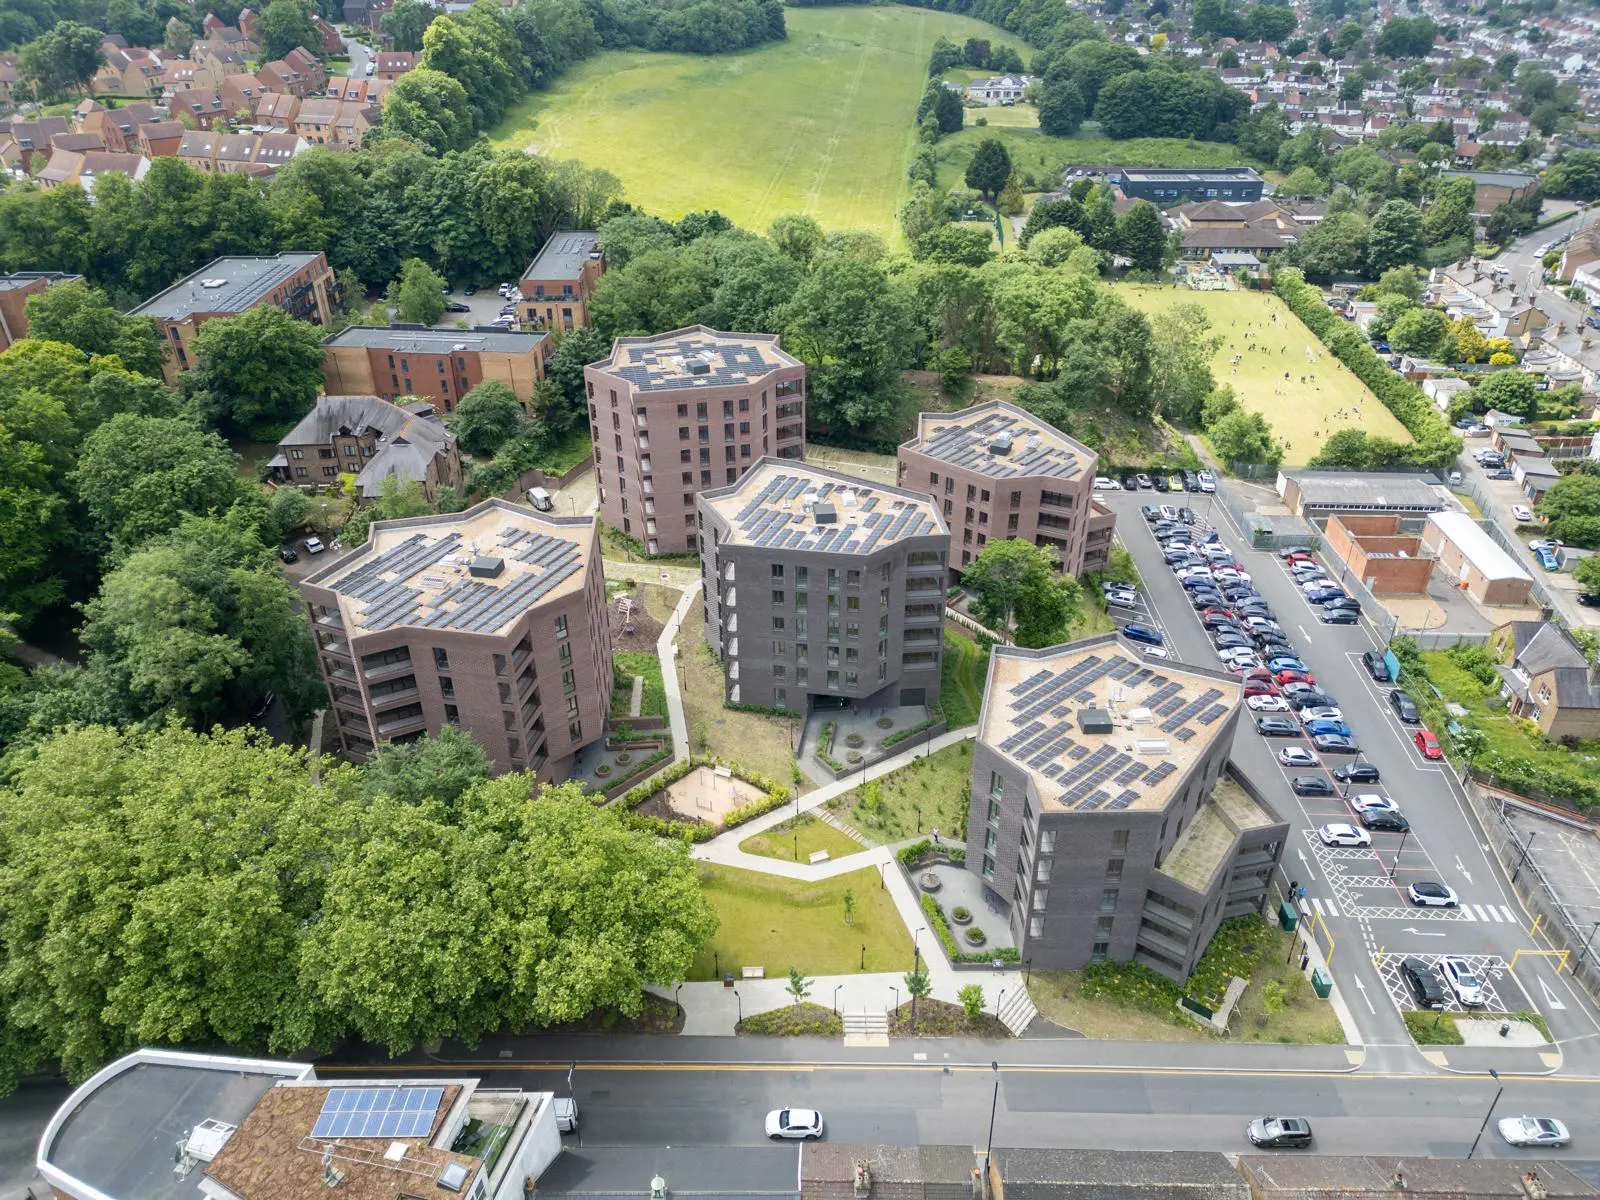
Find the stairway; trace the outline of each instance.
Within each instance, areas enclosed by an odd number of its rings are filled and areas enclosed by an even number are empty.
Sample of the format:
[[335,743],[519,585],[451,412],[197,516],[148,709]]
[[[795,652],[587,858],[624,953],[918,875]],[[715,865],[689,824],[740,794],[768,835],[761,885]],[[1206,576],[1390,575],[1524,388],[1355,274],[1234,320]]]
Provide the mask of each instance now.
[[885,1046],[889,1044],[887,1013],[870,1011],[852,1012],[846,1010],[843,1015],[844,1045],[849,1046]]
[[999,1019],[1013,1035],[1020,1037],[1033,1020],[1038,1015],[1038,1011],[1028,994],[1025,985],[1007,989],[998,1014]]
[[842,820],[824,805],[812,810],[813,814],[822,820],[870,849],[880,844],[877,840],[866,835]]

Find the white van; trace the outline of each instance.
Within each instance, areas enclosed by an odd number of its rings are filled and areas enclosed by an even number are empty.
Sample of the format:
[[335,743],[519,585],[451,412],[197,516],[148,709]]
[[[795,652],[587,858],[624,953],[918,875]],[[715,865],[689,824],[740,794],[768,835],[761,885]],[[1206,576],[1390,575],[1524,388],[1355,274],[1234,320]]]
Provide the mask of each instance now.
[[527,490],[526,496],[529,504],[539,511],[548,512],[553,510],[553,499],[548,490],[542,487],[535,487]]

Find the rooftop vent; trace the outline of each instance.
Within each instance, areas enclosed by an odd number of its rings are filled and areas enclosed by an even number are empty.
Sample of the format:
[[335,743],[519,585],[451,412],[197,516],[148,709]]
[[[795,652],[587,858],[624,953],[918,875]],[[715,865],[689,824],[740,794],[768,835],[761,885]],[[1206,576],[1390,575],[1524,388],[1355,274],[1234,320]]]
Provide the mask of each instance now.
[[225,286],[227,282],[226,279],[217,278],[205,279],[201,281],[202,287],[208,289],[215,289]]
[[1013,447],[1013,441],[1010,435],[1002,433],[990,437],[987,444],[987,448],[991,454],[999,456],[1009,455]]
[[711,367],[709,361],[700,357],[696,357],[689,360],[686,364],[690,373],[696,375],[702,375],[709,374]]
[[458,1193],[464,1188],[470,1173],[466,1167],[459,1163],[449,1163],[441,1172],[438,1178],[438,1186],[443,1189]]
[[188,1133],[182,1147],[184,1155],[200,1162],[211,1162],[236,1130],[237,1126],[212,1118],[204,1118]]
[[477,578],[496,578],[504,571],[504,559],[498,556],[480,555],[473,560],[469,568],[470,575]]
[[1106,710],[1098,708],[1087,708],[1077,711],[1077,721],[1081,733],[1108,735],[1112,733],[1114,728],[1111,716]]
[[1138,753],[1142,755],[1165,754],[1169,748],[1167,740],[1163,738],[1145,738],[1136,740],[1135,745]]
[[813,517],[816,524],[821,525],[827,525],[836,524],[838,519],[837,510],[834,504],[830,502],[817,502],[813,508]]

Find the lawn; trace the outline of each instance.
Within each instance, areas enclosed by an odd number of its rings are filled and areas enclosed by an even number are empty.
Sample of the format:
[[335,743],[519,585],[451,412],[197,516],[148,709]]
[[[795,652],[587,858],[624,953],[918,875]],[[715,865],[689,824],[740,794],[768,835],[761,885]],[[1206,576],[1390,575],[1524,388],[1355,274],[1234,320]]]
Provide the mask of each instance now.
[[[793,966],[808,976],[851,973],[864,968],[869,972],[907,969],[912,959],[912,942],[875,866],[812,884],[753,872],[705,864],[700,867],[701,888],[716,909],[720,922],[717,934],[695,960],[688,977],[699,980],[718,978],[718,970],[739,976],[742,967],[762,966],[768,978],[783,978]],[[843,896],[848,889],[855,900],[851,924],[845,924]]]
[[[1088,133],[1056,138],[1012,123],[1025,118],[1016,114],[1037,114],[1029,105],[1009,109],[967,109],[965,128],[940,140],[935,151],[939,162],[937,180],[941,189],[965,187],[964,176],[978,142],[997,136],[1007,148],[1016,171],[1025,178],[1033,176],[1035,190],[1049,190],[1060,186],[1063,166],[1079,164],[1183,167],[1251,165],[1251,161],[1233,145],[1164,138],[1116,140]],[[989,119],[989,127],[978,127],[974,123],[979,116]]]
[[842,858],[865,849],[861,843],[816,817],[806,814],[797,819],[791,818],[763,832],[744,839],[739,848],[746,853],[792,862],[807,863],[814,852],[827,851],[831,859]]
[[855,790],[842,799],[845,823],[883,842],[901,841],[938,828],[944,837],[957,838],[966,814],[966,793],[972,767],[973,742],[964,741],[925,757],[919,757],[903,768]]
[[660,661],[654,654],[622,652],[613,654],[614,680],[611,715],[629,717],[634,676],[641,676],[644,680],[641,701],[640,716],[667,716],[667,705]]
[[[1398,441],[1410,442],[1410,434],[1359,380],[1322,346],[1313,333],[1274,295],[1246,291],[1200,292],[1184,288],[1126,285],[1117,287],[1117,295],[1149,315],[1181,302],[1201,306],[1211,319],[1212,332],[1222,340],[1211,364],[1217,383],[1232,386],[1243,408],[1264,414],[1277,437],[1287,443],[1284,465],[1303,465],[1315,455],[1328,435],[1345,428],[1357,428]],[[1236,352],[1244,355],[1235,372],[1231,361]],[[1316,353],[1316,363],[1308,362],[1307,348]],[[1251,340],[1244,335],[1251,329],[1258,335]]]
[[989,25],[962,16],[899,6],[790,8],[785,11],[788,40],[741,53],[706,57],[638,51],[603,52],[569,72],[554,89],[524,99],[490,135],[497,148],[527,149],[608,170],[622,180],[628,200],[667,218],[714,207],[743,227],[763,232],[776,215],[806,212],[831,229],[866,229],[897,238],[897,215],[909,188],[905,169],[917,145],[913,118],[934,39],[976,36],[1013,47],[1029,58],[1028,48]]
[[942,679],[939,706],[950,730],[975,723],[979,717],[988,670],[989,648],[980,645],[970,637],[947,628],[944,632],[945,652],[941,667]]

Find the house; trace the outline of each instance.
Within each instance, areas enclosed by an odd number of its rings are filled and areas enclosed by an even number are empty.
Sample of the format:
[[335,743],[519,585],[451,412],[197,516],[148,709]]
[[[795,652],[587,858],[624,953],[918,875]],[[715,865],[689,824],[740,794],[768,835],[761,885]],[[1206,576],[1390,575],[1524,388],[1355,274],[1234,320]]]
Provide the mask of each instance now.
[[310,50],[302,46],[297,46],[285,55],[285,61],[307,81],[309,91],[320,93],[326,88],[328,78],[327,73],[319,57]]
[[29,297],[41,294],[50,287],[60,283],[76,281],[80,276],[47,271],[26,271],[0,276],[0,352],[8,349],[13,343],[27,337],[26,303]]
[[112,110],[85,110],[80,118],[75,118],[81,131],[102,133],[108,149],[124,152],[142,152],[139,134],[142,127],[168,122],[169,117],[152,102],[140,101],[123,104]]
[[162,91],[164,66],[159,55],[149,49],[119,47],[108,38],[102,45],[105,61],[91,82],[91,92],[96,95],[137,96],[159,96]]
[[1512,621],[1494,631],[1493,643],[1507,661],[1496,666],[1502,680],[1501,694],[1511,715],[1534,721],[1548,739],[1567,742],[1600,738],[1600,665],[1591,660],[1563,627],[1550,622]]
[[1571,282],[1576,272],[1600,260],[1600,223],[1583,227],[1568,240],[1563,249],[1559,269],[1560,280]]
[[1462,138],[1456,144],[1453,159],[1453,165],[1459,169],[1471,169],[1475,162],[1482,148],[1480,144]]
[[61,150],[53,152],[47,165],[36,176],[40,189],[48,191],[63,184],[76,183],[92,194],[98,176],[109,174],[122,174],[135,181],[142,180],[149,169],[150,161],[142,155],[104,151],[81,152]]
[[460,399],[485,379],[494,379],[510,387],[524,407],[532,404],[534,388],[543,378],[551,344],[547,333],[506,331],[495,328],[433,329],[415,325],[398,324],[382,327],[350,326],[325,340],[324,380],[329,393],[374,394],[402,403],[427,400],[440,415],[453,412]]
[[262,82],[254,74],[242,73],[226,77],[218,91],[225,120],[252,119],[260,98],[266,90]]
[[196,42],[191,48],[190,56],[193,61],[192,86],[215,91],[228,76],[250,71],[250,63],[245,53],[228,44],[214,41]]
[[382,17],[393,8],[393,0],[342,0],[342,15],[345,23],[362,26],[375,32],[379,30]]
[[521,323],[545,330],[568,330],[589,326],[587,307],[604,269],[604,258],[597,231],[558,231],[549,238],[523,273],[518,286],[523,299],[518,306],[518,316]]
[[314,55],[299,46],[283,58],[266,63],[258,72],[263,87],[270,91],[289,93],[303,99],[314,93],[320,93],[327,84],[326,71]]
[[1009,106],[1022,102],[1026,87],[1032,82],[1028,76],[1007,74],[973,81],[966,86],[967,99],[990,106],[1003,105]]
[[163,98],[169,98],[176,93],[190,89],[196,85],[197,64],[186,58],[168,61],[164,64],[161,93]]
[[310,145],[326,145],[352,148],[360,144],[362,135],[370,125],[362,105],[354,103],[346,103],[330,98],[310,98],[302,103],[295,124],[296,134]]
[[285,484],[331,486],[340,474],[354,474],[357,495],[366,500],[377,500],[388,477],[417,483],[431,503],[441,487],[458,487],[461,481],[461,462],[454,435],[439,421],[416,415],[376,396],[319,396],[311,412],[278,442],[278,453],[268,462],[274,478]]
[[139,152],[150,158],[176,156],[186,131],[182,125],[173,121],[138,126],[137,132],[137,144]]
[[170,106],[173,119],[194,130],[211,131],[220,123],[225,124],[230,115],[218,93],[212,89],[199,87],[176,94],[172,99]]
[[358,104],[365,104],[371,101],[373,80],[362,78],[357,79],[341,75],[330,77],[325,93],[328,98]]
[[416,56],[413,52],[391,51],[380,51],[377,56],[377,77],[392,82],[415,67]]
[[297,97],[286,93],[266,92],[259,98],[255,114],[256,123],[277,132],[294,133],[302,101]]
[[70,127],[66,118],[52,116],[30,120],[14,117],[0,123],[0,162],[7,168],[31,175],[37,168],[35,160],[47,161],[50,155],[50,139],[56,134],[69,132]]
[[66,133],[53,135],[51,139],[51,152],[59,150],[75,151],[80,153],[108,149],[102,136],[96,133]]
[[1520,199],[1536,189],[1539,181],[1535,175],[1519,172],[1449,171],[1441,176],[1446,180],[1468,178],[1473,181],[1476,188],[1472,211],[1477,218],[1486,218],[1501,204]]

